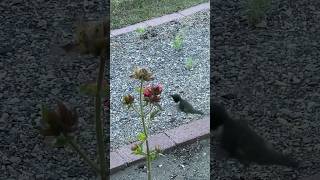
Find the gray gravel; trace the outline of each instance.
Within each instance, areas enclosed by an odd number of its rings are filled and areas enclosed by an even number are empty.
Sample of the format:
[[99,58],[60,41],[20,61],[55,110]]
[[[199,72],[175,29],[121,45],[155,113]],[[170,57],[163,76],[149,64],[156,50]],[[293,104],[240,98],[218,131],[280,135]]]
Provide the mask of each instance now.
[[87,19],[97,20],[106,15],[106,6],[105,1],[98,0],[84,1],[71,0],[67,1],[53,1],[41,0],[33,1],[11,0],[1,0],[0,6],[0,103],[0,179],[52,179],[92,179],[94,175],[92,170],[75,154],[69,150],[53,148],[44,143],[43,139],[33,127],[31,121],[40,121],[40,105],[53,103],[56,98],[64,100],[72,105],[77,106],[80,118],[80,127],[81,135],[78,139],[82,147],[92,155],[95,153],[93,119],[93,101],[84,96],[79,94],[78,86],[85,81],[92,80],[96,77],[97,60],[91,57],[66,56],[58,50],[58,46],[71,40],[74,23],[78,16],[85,15]]
[[[165,153],[165,156],[162,156],[152,162],[152,171],[153,180],[209,180],[210,170],[210,150],[209,139],[205,139],[185,146],[183,146]],[[145,163],[142,162],[111,175],[110,180],[142,180],[146,179],[146,170]]]
[[[320,38],[319,33],[319,1],[314,0],[310,1],[305,0],[299,1],[272,1],[272,5],[268,13],[265,27],[255,29],[248,26],[244,13],[245,6],[241,1],[225,0],[217,0],[212,8],[211,21],[214,26],[211,31],[213,36],[212,56],[213,62],[211,77],[212,81],[212,91],[214,100],[222,103],[235,118],[245,118],[253,129],[274,145],[274,147],[287,153],[291,153],[302,162],[301,166],[298,170],[294,170],[276,166],[262,166],[254,165],[249,168],[246,179],[261,179],[265,180],[274,179],[295,179],[316,174],[320,169],[319,147],[320,143],[319,103],[320,65],[319,56],[320,48],[319,44]],[[218,161],[212,157],[212,178],[217,180],[228,179],[233,175],[237,175],[241,169],[237,161]],[[214,153],[216,144],[213,138],[212,153]]]
[[[115,37],[111,39],[111,52],[112,56],[111,63],[111,131],[110,135],[111,149],[116,148],[135,140],[136,134],[142,130],[140,121],[134,112],[127,110],[122,104],[122,96],[132,92],[138,98],[134,88],[139,86],[138,82],[129,78],[135,67],[148,67],[155,75],[155,79],[152,83],[161,83],[164,88],[161,104],[165,110],[153,122],[150,133],[152,134],[165,131],[186,123],[201,117],[198,115],[186,115],[177,111],[176,107],[172,99],[169,95],[175,93],[180,93],[182,97],[187,99],[198,109],[202,110],[205,114],[209,113],[209,52],[209,11],[196,14],[178,21],[167,23],[154,28],[148,28],[144,40],[138,32],[133,32]],[[179,51],[173,48],[171,45],[177,33],[182,33],[184,38],[182,49]],[[185,65],[188,57],[192,58],[194,62],[194,67],[190,70],[186,69]]]

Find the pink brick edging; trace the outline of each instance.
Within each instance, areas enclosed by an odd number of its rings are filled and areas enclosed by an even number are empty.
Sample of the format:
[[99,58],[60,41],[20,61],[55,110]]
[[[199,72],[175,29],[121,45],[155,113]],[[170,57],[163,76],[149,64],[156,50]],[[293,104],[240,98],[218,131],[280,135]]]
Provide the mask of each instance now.
[[210,133],[210,117],[206,117],[200,120],[194,121],[188,124],[184,125],[181,126],[171,130],[166,131],[165,134],[169,136],[176,144],[177,145],[181,145],[187,143],[189,143],[189,141],[193,142],[196,138],[197,139],[204,137]]
[[[199,120],[193,121],[189,123],[167,131],[166,132],[157,134],[150,137],[149,140],[150,148],[153,149],[158,144],[163,151],[168,150],[180,145],[193,142],[199,139],[202,139],[209,136],[210,132],[210,115]],[[131,146],[136,143],[131,143],[133,144],[126,145],[120,148],[113,152],[110,152],[110,173],[113,173],[119,170],[123,169],[132,164],[140,161],[145,158],[142,156],[133,155],[131,150]]]
[[186,17],[201,11],[210,9],[210,3],[208,2],[209,3],[204,3],[178,12],[166,15],[149,20],[148,20],[132,25],[123,28],[112,30],[111,31],[110,36],[112,37],[116,36],[130,32],[134,31],[138,28],[145,28],[151,26],[157,26],[161,24]]

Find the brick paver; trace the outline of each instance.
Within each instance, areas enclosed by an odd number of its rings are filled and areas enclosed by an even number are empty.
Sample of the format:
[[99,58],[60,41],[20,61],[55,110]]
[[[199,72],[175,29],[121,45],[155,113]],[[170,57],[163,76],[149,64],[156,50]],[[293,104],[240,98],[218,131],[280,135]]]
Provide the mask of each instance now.
[[139,28],[146,28],[148,26],[145,22],[141,22],[133,25],[128,26],[124,28],[113,30],[111,32],[111,37],[127,33],[134,31]]
[[144,157],[139,155],[136,155],[132,154],[131,146],[135,143],[124,146],[117,150],[115,151],[126,161],[127,165],[129,165],[133,163],[133,162],[137,162],[144,159]]
[[159,134],[152,136],[149,138],[149,145],[151,150],[152,150],[156,147],[155,146],[159,145],[161,150],[167,150],[175,146],[175,145],[174,141],[169,138],[165,133],[159,133]]
[[164,23],[165,23],[175,20],[185,17],[185,16],[182,15],[178,13],[172,13],[174,14],[165,15],[161,17],[155,18],[150,20],[144,21],[148,26],[152,26],[152,27],[160,25]]
[[204,117],[206,118],[200,120],[194,121],[188,124],[180,126],[180,127],[164,132],[177,144],[184,144],[197,139],[201,138],[210,134],[210,117]]
[[126,161],[121,157],[119,153],[115,152],[111,152],[110,155],[110,170],[112,174],[115,171],[122,169],[126,167]]

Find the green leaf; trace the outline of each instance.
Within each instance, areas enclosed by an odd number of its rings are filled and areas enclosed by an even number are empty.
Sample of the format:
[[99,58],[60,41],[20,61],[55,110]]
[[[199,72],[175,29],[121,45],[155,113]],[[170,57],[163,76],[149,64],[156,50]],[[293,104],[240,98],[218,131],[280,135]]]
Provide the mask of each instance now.
[[[79,90],[80,88],[80,93],[84,93],[83,94],[95,97],[96,96],[97,88],[97,83],[95,82],[90,82],[92,83],[87,83],[80,85]],[[108,96],[109,90],[108,86],[105,80],[102,85],[102,97],[104,97]]]
[[146,135],[144,133],[140,132],[137,137],[139,141],[144,142],[146,139]]
[[145,28],[137,28],[136,31],[137,33],[141,34],[145,33],[146,29],[145,31]]
[[156,152],[157,151],[152,151],[150,154],[150,158],[152,161],[156,159],[158,156]]

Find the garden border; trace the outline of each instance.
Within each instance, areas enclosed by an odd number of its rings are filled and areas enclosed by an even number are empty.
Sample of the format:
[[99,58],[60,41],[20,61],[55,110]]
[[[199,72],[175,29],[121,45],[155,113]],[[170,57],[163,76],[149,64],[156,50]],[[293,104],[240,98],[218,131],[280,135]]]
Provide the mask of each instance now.
[[[164,132],[150,136],[149,142],[151,149],[154,149],[156,145],[159,145],[163,151],[167,151],[174,148],[178,146],[189,144],[205,138],[208,138],[210,134],[210,114],[200,119],[193,121],[187,124],[182,125],[176,128],[168,130]],[[120,148],[110,153],[110,175],[120,170],[122,170],[131,165],[138,162],[142,161],[145,157],[132,154],[131,146],[136,143],[131,143]]]
[[123,28],[112,30],[111,31],[110,36],[112,37],[127,33],[134,31],[138,28],[144,28],[157,26],[171,21],[180,19],[194,14],[198,12],[210,9],[210,4],[208,1],[207,3],[203,3],[184,10],[179,11],[175,13],[169,14],[159,17],[134,24]]

